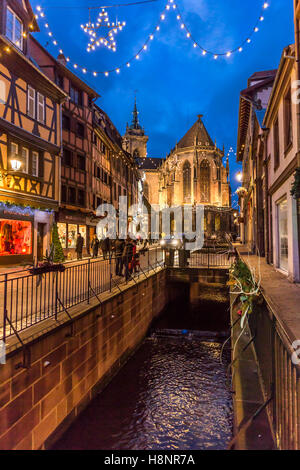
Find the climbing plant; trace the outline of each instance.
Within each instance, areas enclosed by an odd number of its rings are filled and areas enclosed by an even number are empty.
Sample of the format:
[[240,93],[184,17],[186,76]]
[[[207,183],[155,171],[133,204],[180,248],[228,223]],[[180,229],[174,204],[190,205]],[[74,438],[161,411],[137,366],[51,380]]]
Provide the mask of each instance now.
[[260,297],[260,283],[255,280],[253,272],[249,268],[245,262],[238,258],[232,265],[230,269],[231,280],[230,285],[233,285],[233,289],[232,294],[236,294],[242,306],[240,311],[241,319],[241,326],[243,327],[245,321],[248,315],[252,313],[255,301]]
[[294,181],[292,185],[291,194],[295,200],[300,199],[300,167],[298,167],[294,175]]

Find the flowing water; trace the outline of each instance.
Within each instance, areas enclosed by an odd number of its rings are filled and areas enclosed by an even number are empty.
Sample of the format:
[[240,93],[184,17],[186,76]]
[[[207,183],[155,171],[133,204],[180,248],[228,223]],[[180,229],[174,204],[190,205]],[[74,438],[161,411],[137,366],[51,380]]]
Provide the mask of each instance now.
[[219,362],[222,343],[214,333],[200,333],[199,328],[199,308],[203,315],[203,308],[208,309],[204,312],[207,319],[219,314],[220,322],[218,329],[227,323],[227,316],[224,312],[227,304],[206,304],[199,306],[185,304],[185,314],[183,319],[182,311],[183,305],[170,306],[153,328],[141,347],[100,395],[96,397],[55,446],[55,449],[151,450],[174,450],[225,449],[232,435],[232,402],[230,392],[226,386],[226,371],[229,360],[229,353],[225,350],[223,357],[223,365]]

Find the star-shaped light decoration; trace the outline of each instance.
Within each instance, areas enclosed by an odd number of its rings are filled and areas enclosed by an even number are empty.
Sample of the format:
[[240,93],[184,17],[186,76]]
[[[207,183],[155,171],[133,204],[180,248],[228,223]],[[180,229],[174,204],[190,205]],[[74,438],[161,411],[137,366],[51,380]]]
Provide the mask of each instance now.
[[98,16],[96,23],[93,23],[90,21],[84,25],[81,25],[81,28],[90,36],[90,40],[88,44],[87,50],[88,52],[96,50],[97,47],[104,46],[111,50],[116,51],[116,46],[115,35],[120,31],[121,31],[126,24],[124,20],[123,22],[118,21],[114,22],[110,22],[108,14],[106,10],[103,7]]

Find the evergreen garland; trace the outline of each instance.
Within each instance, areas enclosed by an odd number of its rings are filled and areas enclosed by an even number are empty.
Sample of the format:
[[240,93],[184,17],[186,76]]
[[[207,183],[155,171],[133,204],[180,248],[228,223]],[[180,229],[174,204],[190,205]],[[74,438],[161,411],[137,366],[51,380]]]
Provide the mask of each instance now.
[[291,194],[295,200],[300,199],[300,167],[298,167],[294,175],[294,181],[292,185]]

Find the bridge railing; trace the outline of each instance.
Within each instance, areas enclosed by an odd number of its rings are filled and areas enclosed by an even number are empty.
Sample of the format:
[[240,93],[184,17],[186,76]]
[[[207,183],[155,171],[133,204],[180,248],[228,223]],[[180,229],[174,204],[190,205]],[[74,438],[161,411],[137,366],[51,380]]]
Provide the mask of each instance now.
[[[2,276],[0,282],[0,340],[3,340],[32,326],[50,318],[56,319],[59,314],[79,304],[88,303],[94,297],[126,283],[125,272],[125,267],[123,267],[123,277],[116,275],[116,264],[117,260],[114,256],[107,259],[90,259],[71,264],[65,263],[62,271],[50,272],[45,272],[41,274],[30,274],[26,271],[17,273],[13,275],[7,273]],[[129,273],[135,279],[159,267],[164,266],[164,254],[161,248],[156,248],[140,253],[139,265]]]

